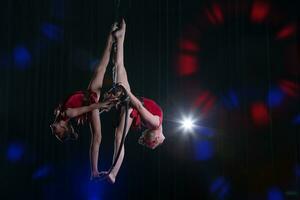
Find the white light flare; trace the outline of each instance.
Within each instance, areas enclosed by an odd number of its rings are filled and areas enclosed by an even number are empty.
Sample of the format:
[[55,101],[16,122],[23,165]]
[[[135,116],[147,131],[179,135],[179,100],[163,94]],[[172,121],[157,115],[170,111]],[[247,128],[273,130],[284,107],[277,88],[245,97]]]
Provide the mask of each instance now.
[[193,130],[196,126],[195,122],[198,120],[196,120],[191,117],[183,117],[183,118],[180,122],[181,126],[180,128],[184,130],[186,132],[192,132]]

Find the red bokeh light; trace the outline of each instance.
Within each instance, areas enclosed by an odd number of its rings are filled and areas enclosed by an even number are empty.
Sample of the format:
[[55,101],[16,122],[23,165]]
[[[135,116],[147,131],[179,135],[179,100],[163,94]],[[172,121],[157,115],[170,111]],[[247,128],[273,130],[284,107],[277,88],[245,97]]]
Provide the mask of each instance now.
[[205,12],[208,19],[212,24],[217,25],[215,24],[220,24],[224,23],[224,16],[221,8],[220,5],[215,3],[215,4],[212,5],[212,11],[211,11],[208,9],[207,8]]
[[253,104],[252,103],[251,110],[251,116],[253,121],[255,125],[267,125],[269,122],[269,114],[267,108],[265,104],[261,102],[257,102]]
[[298,97],[299,95],[300,88],[298,84],[293,82],[289,80],[282,80],[279,82],[279,86],[282,91],[289,96],[294,97]]
[[196,71],[197,73],[199,63],[198,60],[198,58],[196,56],[187,54],[180,54],[178,60],[178,74],[181,76],[186,76],[193,75]]
[[206,8],[205,14],[206,12],[206,16],[207,16],[209,21],[213,24],[215,24],[213,25],[217,24],[217,22],[212,13],[207,9]]
[[224,18],[222,10],[219,4],[213,4],[213,11],[215,18],[216,19],[218,23],[222,23],[224,22]]
[[200,49],[198,43],[194,42],[190,40],[182,40],[180,43],[180,49],[184,51],[190,52],[191,53],[195,53],[199,51]]
[[200,49],[199,44],[197,40],[197,34],[199,34],[199,30],[198,30],[193,26],[189,26],[188,29],[189,30],[186,34],[186,38],[179,41],[179,49],[178,56],[176,60],[177,72],[179,76],[188,76],[192,75],[197,72],[199,64],[198,56],[197,56]]
[[204,102],[209,98],[209,94],[210,95],[208,91],[205,91],[203,92],[198,96],[194,102],[194,107],[199,107],[204,104]]
[[277,31],[276,38],[277,39],[285,39],[289,37],[290,37],[295,34],[296,30],[296,25],[292,24],[288,24],[290,25],[287,25],[284,27],[278,32]]
[[216,98],[212,96],[206,103],[202,109],[202,113],[203,113],[207,114],[213,107],[215,103],[216,99]]
[[267,2],[259,1],[255,1],[253,4],[251,12],[251,21],[255,23],[262,23],[267,17],[269,13],[270,7],[268,3]]
[[193,104],[194,108],[198,108],[200,109],[202,114],[207,114],[212,108],[213,107],[216,100],[216,96],[215,98],[209,91],[203,91],[205,92],[200,92],[202,93],[198,95]]

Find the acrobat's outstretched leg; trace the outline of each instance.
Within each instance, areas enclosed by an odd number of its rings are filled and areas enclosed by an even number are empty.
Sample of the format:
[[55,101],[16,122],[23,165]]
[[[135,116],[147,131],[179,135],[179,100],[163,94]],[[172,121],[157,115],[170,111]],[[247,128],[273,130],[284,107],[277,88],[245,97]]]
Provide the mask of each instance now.
[[[117,83],[122,84],[122,85],[127,88],[125,89],[130,91],[130,86],[128,82],[127,75],[124,65],[124,42],[126,27],[125,21],[123,19],[118,30],[114,33],[114,35],[117,41],[117,48],[115,60],[116,70],[116,74],[117,78],[116,79]],[[112,170],[110,174],[108,174],[108,178],[111,183],[114,183],[119,170],[121,165],[123,161],[125,151],[124,144],[121,145],[121,143],[124,126],[125,120],[125,108],[123,107],[120,115],[121,119],[119,124],[115,131],[115,138],[114,151],[113,162],[117,159],[118,159],[115,166]],[[126,134],[126,136],[128,132],[132,123],[132,118],[129,116],[132,110],[131,107],[128,111],[127,122],[126,128],[127,127]],[[119,150],[120,146],[121,146],[121,152],[118,158],[116,158],[118,150]]]
[[117,44],[117,48],[115,60],[116,70],[116,76],[117,74],[116,82],[122,85],[126,88],[127,91],[130,91],[130,86],[128,81],[127,74],[124,64],[124,43],[126,28],[126,24],[124,20],[125,19],[123,19],[120,25],[120,29],[118,30],[114,33],[114,37],[116,38]]
[[[102,137],[101,130],[101,123],[99,114],[99,110],[93,110],[91,114],[90,126],[91,134],[90,156],[91,174],[91,179],[96,178],[99,176],[98,165],[99,149],[101,142]],[[101,89],[102,88],[104,75],[106,71],[107,66],[109,62],[111,50],[113,42],[113,38],[112,33],[117,28],[116,24],[114,24],[108,37],[107,41],[106,46],[102,55],[101,60],[97,68],[96,69],[88,87],[88,89],[96,93],[99,101]]]
[[[126,108],[122,107],[121,114],[121,119],[119,125],[115,130],[115,134],[114,151],[113,162],[115,161],[116,157],[116,155],[119,149],[121,144],[122,136],[124,128],[125,118],[125,109]],[[125,148],[123,143],[121,147],[122,148],[119,156],[114,168],[113,168],[111,172],[108,176],[110,182],[113,183],[114,183],[117,175],[122,164],[125,152]],[[132,118],[130,118],[130,114],[132,110],[132,108],[131,107],[128,111],[126,133],[125,137],[126,137],[129,130],[132,122]]]
[[88,89],[93,91],[97,93],[98,97],[100,97],[100,93],[103,83],[104,75],[110,59],[111,49],[112,49],[112,45],[114,41],[112,33],[117,29],[117,25],[116,23],[112,25],[112,28],[108,36],[105,48],[98,66],[95,70],[94,74],[89,84]]

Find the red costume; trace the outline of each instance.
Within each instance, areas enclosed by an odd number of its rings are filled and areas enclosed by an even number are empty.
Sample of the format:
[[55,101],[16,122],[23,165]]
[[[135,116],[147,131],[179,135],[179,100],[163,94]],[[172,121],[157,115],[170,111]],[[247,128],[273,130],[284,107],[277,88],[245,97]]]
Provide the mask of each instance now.
[[[61,112],[65,111],[69,108],[76,108],[89,105],[97,102],[97,95],[95,92],[89,91],[76,91],[67,98],[64,102],[61,107]],[[148,111],[154,115],[158,116],[161,124],[163,120],[163,113],[161,107],[154,101],[150,99],[142,97],[140,101],[144,104],[143,105]],[[139,130],[143,128],[143,127],[149,129],[154,128],[152,127],[147,127],[147,123],[143,123],[143,120],[138,112],[134,107],[129,117],[133,118],[133,122],[132,123],[131,128],[135,130]],[[76,121],[80,121],[85,122],[89,119],[89,113],[85,113],[75,118]],[[67,121],[69,118],[64,116],[63,120]]]
[[[148,111],[154,115],[159,116],[160,124],[160,126],[163,120],[163,113],[161,107],[154,101],[153,100],[142,97],[141,100],[143,104],[143,105]],[[135,130],[140,130],[142,127],[150,129],[153,127],[147,127],[147,123],[143,123],[142,119],[138,111],[134,108],[130,115],[131,118],[133,118],[133,122],[132,123],[131,128]]]
[[[67,98],[62,105],[61,110],[61,112],[63,112],[69,108],[76,108],[90,105],[97,102],[97,95],[95,92],[89,91],[76,91]],[[86,113],[74,118],[77,120],[75,121],[80,121],[85,122],[89,118],[89,114],[87,113]],[[67,120],[70,118],[66,117],[62,120]]]

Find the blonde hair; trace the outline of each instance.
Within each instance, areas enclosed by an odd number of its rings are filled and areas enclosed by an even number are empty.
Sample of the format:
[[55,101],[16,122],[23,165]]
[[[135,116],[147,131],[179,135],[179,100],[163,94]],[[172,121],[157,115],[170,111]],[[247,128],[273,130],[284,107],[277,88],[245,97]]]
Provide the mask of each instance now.
[[164,137],[159,137],[156,132],[158,130],[156,129],[148,129],[144,131],[138,141],[138,143],[151,149],[154,149],[160,145],[164,142],[165,138],[162,133],[162,136]]
[[52,134],[55,135],[55,136],[59,141],[64,142],[70,140],[77,140],[78,138],[79,137],[77,131],[76,133],[73,127],[70,123],[67,123],[67,127],[66,131],[63,132],[63,134],[59,135],[53,130],[52,126],[50,126],[51,128]]

